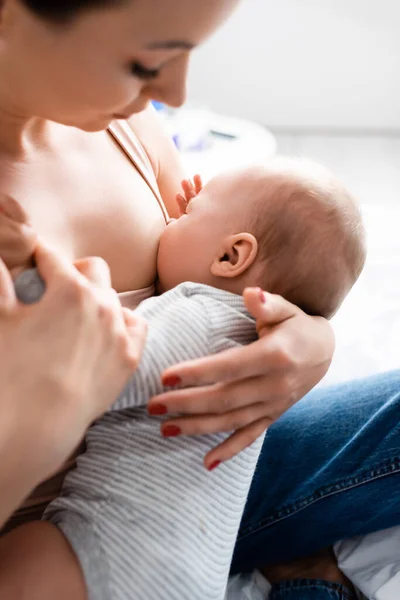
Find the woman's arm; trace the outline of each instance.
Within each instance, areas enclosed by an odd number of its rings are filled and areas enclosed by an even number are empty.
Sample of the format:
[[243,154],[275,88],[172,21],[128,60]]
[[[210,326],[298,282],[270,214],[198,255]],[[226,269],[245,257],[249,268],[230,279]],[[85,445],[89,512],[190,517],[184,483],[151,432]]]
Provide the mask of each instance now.
[[180,428],[182,435],[196,435],[218,431],[233,431],[232,435],[220,446],[210,452],[204,461],[207,467],[216,462],[228,460],[249,445],[288,409],[305,395],[324,377],[331,363],[335,344],[333,331],[328,321],[318,317],[311,317],[279,296],[267,294],[257,288],[245,291],[245,301],[248,309],[256,319],[260,339],[246,347],[227,351],[218,355],[177,365],[164,373],[164,378],[174,378],[187,388],[169,392],[158,396],[149,405],[150,410],[153,403],[164,405],[170,414],[179,413],[188,415],[166,422]]
[[145,324],[123,309],[111,287],[108,266],[99,259],[89,259],[80,263],[77,269],[44,247],[39,247],[36,254],[37,265],[46,283],[46,292],[41,302],[32,306],[24,306],[17,301],[12,280],[4,264],[0,260],[0,379],[2,392],[0,398],[0,445],[1,451],[0,472],[0,527],[34,487],[56,470],[80,442],[88,426],[108,408],[118,395],[138,364],[146,334]]

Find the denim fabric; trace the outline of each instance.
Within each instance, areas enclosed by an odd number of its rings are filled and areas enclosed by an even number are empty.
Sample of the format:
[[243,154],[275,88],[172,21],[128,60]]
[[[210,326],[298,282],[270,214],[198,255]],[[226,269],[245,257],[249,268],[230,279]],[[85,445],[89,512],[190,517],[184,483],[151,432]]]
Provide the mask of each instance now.
[[[342,539],[400,525],[400,370],[328,388],[317,389],[304,398],[269,429],[257,467],[237,541],[231,573],[244,572],[269,564],[311,554]],[[297,594],[296,599],[309,598]],[[289,600],[293,596],[281,596]]]
[[325,582],[318,580],[297,579],[292,581],[282,583],[272,587],[268,600],[354,600],[354,595],[346,588],[339,584]]

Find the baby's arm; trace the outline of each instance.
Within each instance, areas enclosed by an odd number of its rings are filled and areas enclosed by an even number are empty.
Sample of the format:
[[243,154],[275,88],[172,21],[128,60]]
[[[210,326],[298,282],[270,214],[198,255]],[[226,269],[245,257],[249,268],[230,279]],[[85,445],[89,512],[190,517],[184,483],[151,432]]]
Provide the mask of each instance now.
[[87,592],[83,575],[76,557],[63,534],[52,524],[45,522],[35,522],[21,526],[0,539],[0,598],[14,600],[87,600]]

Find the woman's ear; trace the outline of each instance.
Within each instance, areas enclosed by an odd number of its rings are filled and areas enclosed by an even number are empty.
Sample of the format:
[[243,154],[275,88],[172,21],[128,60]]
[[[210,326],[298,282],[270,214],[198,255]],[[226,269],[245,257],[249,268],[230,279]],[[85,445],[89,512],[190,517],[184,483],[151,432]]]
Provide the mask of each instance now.
[[227,237],[224,241],[216,258],[215,257],[210,270],[212,275],[216,277],[233,278],[237,277],[241,275],[252,266],[257,256],[258,250],[258,243],[254,235],[247,233],[241,233]]

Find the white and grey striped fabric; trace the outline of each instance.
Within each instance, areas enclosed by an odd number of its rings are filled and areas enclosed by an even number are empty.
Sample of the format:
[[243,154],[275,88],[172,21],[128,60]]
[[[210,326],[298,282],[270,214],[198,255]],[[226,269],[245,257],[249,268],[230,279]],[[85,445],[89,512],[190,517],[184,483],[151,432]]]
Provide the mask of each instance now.
[[150,418],[145,407],[150,398],[163,390],[160,376],[164,369],[180,361],[200,357],[245,344],[256,339],[255,322],[245,309],[241,297],[203,285],[186,283],[161,296],[143,302],[137,311],[149,321],[149,333],[145,352],[137,372],[111,411],[91,428],[87,436],[87,452],[79,458],[77,468],[67,476],[61,497],[50,504],[44,516],[63,531],[75,551],[83,570],[91,600],[222,600],[225,595],[231,559],[242,514],[262,442],[261,438],[238,456],[210,473],[204,469],[203,460],[206,452],[225,439],[226,435],[220,434],[187,438],[163,439],[160,435],[160,418]]

